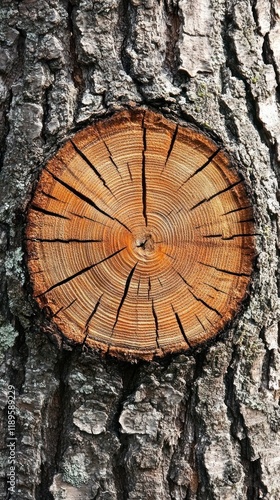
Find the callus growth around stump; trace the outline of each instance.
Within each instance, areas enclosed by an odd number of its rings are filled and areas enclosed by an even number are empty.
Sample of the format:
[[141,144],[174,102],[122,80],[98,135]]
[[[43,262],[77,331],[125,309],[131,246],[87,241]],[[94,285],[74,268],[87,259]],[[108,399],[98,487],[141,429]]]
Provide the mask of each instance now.
[[190,348],[216,335],[233,316],[245,294],[251,273],[254,248],[254,230],[252,210],[242,181],[221,148],[200,132],[188,127],[179,126],[155,113],[141,109],[121,112],[78,133],[62,147],[48,163],[42,173],[28,212],[27,237],[28,263],[35,297],[41,307],[48,307],[54,321],[66,338],[115,355],[147,359]]

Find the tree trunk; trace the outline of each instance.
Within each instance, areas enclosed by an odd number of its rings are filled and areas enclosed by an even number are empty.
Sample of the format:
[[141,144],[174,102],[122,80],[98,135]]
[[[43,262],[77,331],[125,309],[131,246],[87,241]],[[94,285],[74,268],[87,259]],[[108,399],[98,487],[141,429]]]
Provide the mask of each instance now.
[[[26,0],[15,2],[1,1],[0,35],[1,245],[0,317],[1,337],[1,473],[0,498],[27,500],[121,499],[188,500],[280,498],[280,424],[279,401],[280,392],[279,317],[279,217],[278,190],[280,151],[279,123],[280,45],[280,10],[278,0],[199,0],[71,0]],[[219,139],[236,160],[252,194],[258,235],[254,274],[247,299],[235,320],[211,345],[203,346],[192,354],[171,355],[159,361],[130,363],[71,346],[53,334],[53,327],[38,308],[33,298],[26,266],[24,235],[26,209],[42,167],[64,141],[84,126],[117,110],[139,105],[161,112],[166,116],[195,124]],[[14,403],[16,411],[15,430],[13,426]]]

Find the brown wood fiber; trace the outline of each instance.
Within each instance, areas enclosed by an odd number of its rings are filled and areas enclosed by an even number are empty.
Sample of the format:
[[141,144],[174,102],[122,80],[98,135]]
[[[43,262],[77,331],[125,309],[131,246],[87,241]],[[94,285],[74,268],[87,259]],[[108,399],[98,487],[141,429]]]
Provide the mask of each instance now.
[[122,112],[81,131],[68,141],[48,163],[42,173],[29,209],[26,236],[27,240],[28,264],[36,300],[42,308],[47,306],[54,321],[65,337],[117,356],[150,359],[154,356],[188,349],[215,336],[235,314],[246,292],[251,273],[254,250],[254,227],[252,209],[242,181],[225,153],[211,140],[203,134],[189,127],[179,126],[157,114],[142,109]]

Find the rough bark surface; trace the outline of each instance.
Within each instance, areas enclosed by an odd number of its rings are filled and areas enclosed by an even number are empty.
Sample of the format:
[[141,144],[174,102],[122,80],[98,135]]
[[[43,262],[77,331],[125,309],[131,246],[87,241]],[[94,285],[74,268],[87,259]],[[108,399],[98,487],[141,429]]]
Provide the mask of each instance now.
[[[235,499],[280,499],[280,424],[279,401],[280,392],[279,317],[279,161],[280,8],[277,0],[202,0],[72,0],[26,0],[13,2],[2,0],[0,15],[0,101],[1,179],[0,238],[1,342],[0,497],[24,500],[129,499],[182,500]],[[125,363],[67,345],[56,331],[56,343],[46,333],[52,329],[33,301],[26,269],[24,239],[25,211],[42,166],[64,141],[83,126],[118,109],[141,104],[176,119],[189,121],[217,136],[238,161],[251,192],[259,233],[254,275],[247,301],[236,320],[213,345],[204,347],[190,355],[178,355],[156,362]],[[16,388],[16,493],[8,491],[9,449],[7,445],[9,384]]]

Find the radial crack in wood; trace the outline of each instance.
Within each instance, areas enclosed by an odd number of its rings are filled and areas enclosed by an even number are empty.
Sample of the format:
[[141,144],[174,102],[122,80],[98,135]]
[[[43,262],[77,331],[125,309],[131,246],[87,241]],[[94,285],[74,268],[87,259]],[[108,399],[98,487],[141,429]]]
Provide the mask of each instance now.
[[42,308],[46,308],[65,337],[73,341],[120,357],[150,359],[170,353],[189,349],[215,336],[237,312],[246,293],[252,270],[254,251],[254,225],[253,212],[243,181],[225,152],[206,136],[192,127],[179,125],[155,113],[140,109],[121,112],[79,132],[60,149],[43,170],[27,215],[26,242],[30,275],[36,300]]

